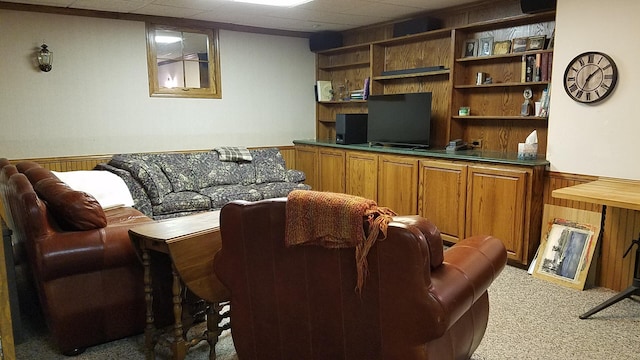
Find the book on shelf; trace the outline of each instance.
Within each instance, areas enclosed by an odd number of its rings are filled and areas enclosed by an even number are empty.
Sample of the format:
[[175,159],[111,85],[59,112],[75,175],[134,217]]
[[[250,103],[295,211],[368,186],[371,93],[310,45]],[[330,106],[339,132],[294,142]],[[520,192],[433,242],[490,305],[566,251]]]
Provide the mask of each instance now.
[[546,82],[551,80],[552,59],[553,55],[552,53],[540,53],[536,54],[522,55],[521,82]]
[[332,85],[331,81],[326,81],[318,80],[316,85],[316,89],[317,101],[331,101],[333,97],[333,92]]

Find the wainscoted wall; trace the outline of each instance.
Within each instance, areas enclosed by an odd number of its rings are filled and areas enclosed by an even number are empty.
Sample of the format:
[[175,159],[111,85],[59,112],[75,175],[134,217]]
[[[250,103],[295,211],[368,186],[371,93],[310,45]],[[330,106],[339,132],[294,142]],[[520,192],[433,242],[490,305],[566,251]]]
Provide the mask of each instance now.
[[[112,154],[107,155],[100,155],[80,156],[62,157],[42,158],[20,159],[9,159],[13,164],[22,161],[33,161],[40,164],[44,167],[54,171],[64,171],[87,170],[93,169],[97,164],[108,162],[111,158]],[[295,168],[295,154],[293,146],[281,146],[283,147],[278,147],[286,163],[287,168]],[[207,150],[190,150],[193,151],[209,151]],[[184,152],[191,152],[189,151],[181,151]]]

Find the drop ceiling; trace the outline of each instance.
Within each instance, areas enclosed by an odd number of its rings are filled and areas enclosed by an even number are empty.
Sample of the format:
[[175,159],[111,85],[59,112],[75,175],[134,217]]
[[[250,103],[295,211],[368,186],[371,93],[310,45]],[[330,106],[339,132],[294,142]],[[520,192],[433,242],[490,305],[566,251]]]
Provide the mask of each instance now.
[[474,2],[478,0],[317,0],[292,8],[275,7],[242,3],[225,0],[11,0],[10,3],[51,6],[74,9],[91,10],[144,15],[181,18],[263,28],[298,32],[341,31],[373,24],[407,18],[419,13]]

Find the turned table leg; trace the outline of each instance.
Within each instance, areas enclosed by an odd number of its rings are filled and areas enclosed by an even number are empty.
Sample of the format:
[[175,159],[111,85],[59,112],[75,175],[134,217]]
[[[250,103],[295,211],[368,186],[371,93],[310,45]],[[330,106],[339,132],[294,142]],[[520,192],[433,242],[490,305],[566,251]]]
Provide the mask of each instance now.
[[152,360],[155,358],[154,347],[155,346],[154,339],[154,334],[155,330],[154,325],[154,318],[152,306],[153,301],[151,273],[150,266],[150,257],[147,248],[142,248],[142,259],[144,270],[144,288],[146,307],[146,325],[144,333],[145,339],[145,358],[148,360]]
[[172,263],[172,268],[173,284],[172,288],[173,300],[174,324],[174,339],[172,344],[173,360],[181,360],[185,359],[187,347],[183,336],[182,317],[182,283],[174,265]]

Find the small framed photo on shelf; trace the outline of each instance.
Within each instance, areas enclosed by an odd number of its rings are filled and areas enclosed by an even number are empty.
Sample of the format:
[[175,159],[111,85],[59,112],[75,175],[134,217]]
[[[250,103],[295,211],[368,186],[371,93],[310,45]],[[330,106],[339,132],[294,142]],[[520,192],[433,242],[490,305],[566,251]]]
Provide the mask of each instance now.
[[488,37],[484,38],[479,39],[479,49],[478,47],[479,52],[478,56],[488,56],[493,54],[493,37]]
[[497,41],[493,43],[493,55],[498,55],[509,54],[511,49],[511,44],[512,44],[511,40],[507,40],[503,41]]
[[478,40],[476,39],[469,39],[465,41],[464,46],[463,53],[463,57],[471,57],[478,56]]
[[546,40],[546,36],[544,35],[540,35],[542,36],[533,36],[528,38],[526,50],[540,50],[544,49],[545,42]]
[[526,37],[522,37],[520,38],[514,38],[512,41],[512,53],[515,53],[524,52],[527,50],[528,38]]

